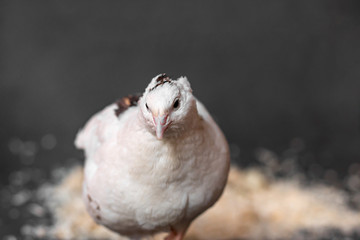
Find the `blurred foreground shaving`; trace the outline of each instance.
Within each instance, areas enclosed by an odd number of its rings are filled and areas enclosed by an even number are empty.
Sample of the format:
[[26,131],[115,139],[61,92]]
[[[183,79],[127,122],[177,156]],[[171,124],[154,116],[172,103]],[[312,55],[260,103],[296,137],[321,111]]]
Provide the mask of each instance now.
[[[186,239],[299,239],[317,239],[330,237],[334,234],[341,234],[358,238],[360,226],[360,211],[349,208],[347,196],[344,192],[328,186],[321,185],[303,186],[294,180],[271,180],[263,174],[260,169],[239,170],[235,167],[232,167],[226,189],[220,200],[210,209],[193,222],[187,234]],[[73,167],[57,186],[48,186],[42,189],[45,202],[54,219],[54,223],[51,227],[39,226],[35,227],[33,233],[37,233],[37,237],[53,237],[65,239],[75,238],[127,239],[95,224],[86,212],[81,197],[81,188],[83,175],[81,167]],[[166,234],[159,234],[152,239],[162,239]]]

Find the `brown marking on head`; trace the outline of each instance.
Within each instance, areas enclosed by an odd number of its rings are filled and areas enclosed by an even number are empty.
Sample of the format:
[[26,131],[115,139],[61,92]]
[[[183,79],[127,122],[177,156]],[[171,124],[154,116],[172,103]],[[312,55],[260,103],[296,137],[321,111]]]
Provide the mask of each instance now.
[[154,90],[156,88],[161,85],[165,84],[166,83],[172,84],[172,81],[170,77],[169,77],[164,73],[160,75],[156,80],[156,85],[149,90],[150,91]]
[[118,108],[116,109],[115,110],[115,115],[118,116],[123,112],[129,108],[129,107],[133,106],[137,106],[137,103],[139,99],[141,96],[141,94],[138,94],[134,95],[129,95],[118,100],[116,102]]
[[165,74],[167,73],[164,73],[160,75],[156,80],[156,82],[159,82],[170,81],[170,78]]

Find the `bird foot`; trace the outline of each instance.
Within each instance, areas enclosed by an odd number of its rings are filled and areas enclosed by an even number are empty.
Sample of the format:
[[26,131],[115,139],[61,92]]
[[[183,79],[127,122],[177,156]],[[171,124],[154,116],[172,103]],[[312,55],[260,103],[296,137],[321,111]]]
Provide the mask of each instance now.
[[169,235],[165,237],[165,239],[163,240],[182,240],[184,238],[185,232],[186,231],[176,232],[176,230],[171,227],[171,230]]

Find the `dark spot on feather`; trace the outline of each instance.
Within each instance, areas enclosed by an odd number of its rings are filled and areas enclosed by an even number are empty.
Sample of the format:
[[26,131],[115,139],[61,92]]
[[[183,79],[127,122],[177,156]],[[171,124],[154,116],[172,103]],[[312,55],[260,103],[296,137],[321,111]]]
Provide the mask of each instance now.
[[100,206],[98,204],[96,207],[96,210],[100,211]]
[[164,73],[160,75],[156,80],[156,82],[159,82],[168,81],[171,79],[165,74],[167,73]]
[[96,215],[96,219],[99,220],[101,220],[101,216],[100,215]]
[[157,88],[157,87],[162,85],[166,83],[173,84],[173,83],[170,77],[169,77],[164,73],[160,75],[156,80],[156,85],[149,90],[150,91],[151,91]]
[[115,110],[115,115],[118,116],[123,112],[128,109],[128,108],[133,106],[137,106],[137,105],[139,98],[143,95],[139,94],[135,94],[137,95],[129,95],[118,100],[116,102],[118,108],[116,109]]
[[90,195],[88,193],[87,197],[90,203],[91,201],[92,203],[92,199]]

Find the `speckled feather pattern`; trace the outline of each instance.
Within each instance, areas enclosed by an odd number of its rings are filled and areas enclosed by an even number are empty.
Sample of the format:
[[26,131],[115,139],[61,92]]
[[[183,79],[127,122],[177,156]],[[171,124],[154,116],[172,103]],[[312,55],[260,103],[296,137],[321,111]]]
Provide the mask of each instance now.
[[[193,98],[193,109],[187,116],[189,126],[180,129],[182,133],[158,140],[154,135],[144,124],[140,106],[132,106],[118,116],[114,112],[117,108],[116,104],[112,104],[91,118],[84,128],[79,133],[76,139],[76,146],[84,150],[86,155],[85,176],[83,187],[83,198],[88,211],[95,221],[121,234],[132,236],[139,236],[172,229],[179,231],[185,231],[193,219],[215,203],[221,194],[226,183],[229,167],[229,151],[227,142],[221,131],[203,105],[190,95],[188,99]],[[143,104],[141,97],[139,104]]]

